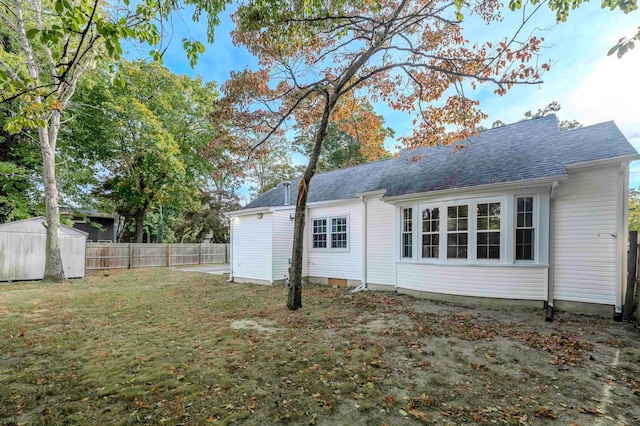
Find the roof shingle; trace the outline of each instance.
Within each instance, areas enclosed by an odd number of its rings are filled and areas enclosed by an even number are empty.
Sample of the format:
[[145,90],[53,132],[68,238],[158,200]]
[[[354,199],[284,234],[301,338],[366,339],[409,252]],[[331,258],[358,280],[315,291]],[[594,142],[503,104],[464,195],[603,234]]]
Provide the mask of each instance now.
[[[318,174],[312,179],[307,202],[315,202],[355,198],[356,194],[378,190],[386,190],[385,197],[494,184],[567,176],[565,166],[575,164],[636,155],[636,151],[612,121],[560,132],[555,114],[484,131],[461,144],[464,148],[455,151],[450,147],[426,147],[411,151],[403,150],[397,158],[384,160]],[[245,208],[284,206],[284,186],[279,185],[252,201]],[[291,181],[291,201],[296,199],[300,178]],[[418,161],[413,161],[413,156],[421,156]]]

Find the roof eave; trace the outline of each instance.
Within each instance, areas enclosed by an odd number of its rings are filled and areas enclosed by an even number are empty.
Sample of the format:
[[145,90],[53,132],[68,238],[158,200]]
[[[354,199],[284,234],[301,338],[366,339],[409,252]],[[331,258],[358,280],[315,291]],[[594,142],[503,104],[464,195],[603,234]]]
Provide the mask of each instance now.
[[259,213],[266,213],[270,212],[270,208],[268,207],[255,207],[257,208],[243,209],[237,210],[224,213],[224,216],[229,218],[232,217],[241,216]]
[[639,160],[640,160],[640,154],[635,153],[637,154],[633,154],[622,156],[591,161],[581,162],[564,165],[566,170],[574,170],[613,165]]

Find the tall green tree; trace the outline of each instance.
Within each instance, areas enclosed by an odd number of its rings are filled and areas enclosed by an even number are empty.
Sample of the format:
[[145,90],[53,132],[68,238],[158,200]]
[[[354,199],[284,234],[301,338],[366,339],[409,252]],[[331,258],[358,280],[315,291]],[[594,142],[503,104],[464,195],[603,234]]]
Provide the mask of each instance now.
[[[208,118],[218,93],[214,83],[204,83],[201,78],[193,79],[185,75],[179,76],[157,63],[138,60],[133,62],[122,62],[119,71],[127,84],[121,88],[110,86],[104,73],[97,73],[97,79],[86,79],[90,83],[79,88],[74,109],[80,110],[62,134],[62,146],[76,158],[86,158],[85,164],[94,165],[96,179],[93,194],[110,200],[115,207],[115,211],[124,218],[125,228],[134,227],[133,235],[136,242],[142,242],[145,226],[145,215],[155,211],[153,218],[158,229],[168,228],[165,220],[175,221],[174,217],[198,202],[201,189],[207,186],[212,166],[203,155],[217,132]],[[168,232],[151,232],[156,238],[170,238]]]
[[[7,122],[5,128],[14,133],[26,128],[35,130],[42,159],[42,184],[45,194],[47,238],[44,280],[62,281],[64,277],[59,238],[60,221],[58,184],[56,174],[56,157],[59,131],[64,125],[62,118],[83,75],[98,62],[110,64],[119,59],[123,52],[122,44],[126,39],[146,43],[154,48],[150,53],[155,59],[161,59],[162,43],[168,34],[165,23],[170,22],[172,13],[183,4],[193,5],[195,21],[205,12],[209,25],[208,38],[212,40],[214,26],[217,22],[217,13],[224,8],[228,0],[166,0],[145,0],[132,4],[127,0],[122,3],[106,3],[99,0],[8,0],[0,3],[0,23],[2,30],[17,48],[11,53],[3,47],[0,51],[0,96],[2,102],[18,101],[20,105],[17,115]],[[183,40],[192,65],[205,47],[198,41]]]

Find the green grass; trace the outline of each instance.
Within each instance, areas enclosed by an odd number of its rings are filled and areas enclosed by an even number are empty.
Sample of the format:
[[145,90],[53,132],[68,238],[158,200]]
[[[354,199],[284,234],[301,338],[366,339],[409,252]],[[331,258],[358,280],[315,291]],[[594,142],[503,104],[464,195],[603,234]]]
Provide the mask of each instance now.
[[278,424],[453,424],[477,422],[544,423],[557,419],[589,424],[595,415],[583,409],[599,405],[590,398],[601,398],[601,388],[610,378],[595,375],[609,365],[607,356],[616,349],[601,339],[612,334],[608,327],[619,327],[614,340],[624,347],[616,392],[632,400],[604,407],[607,416],[632,422],[639,417],[635,360],[639,355],[636,330],[580,317],[561,316],[555,325],[545,325],[541,312],[521,311],[499,315],[492,311],[437,304],[392,294],[361,293],[356,295],[315,285],[303,288],[304,309],[293,312],[286,310],[284,288],[224,283],[225,277],[161,269],[93,273],[89,277],[60,284],[24,283],[0,285],[0,424]]

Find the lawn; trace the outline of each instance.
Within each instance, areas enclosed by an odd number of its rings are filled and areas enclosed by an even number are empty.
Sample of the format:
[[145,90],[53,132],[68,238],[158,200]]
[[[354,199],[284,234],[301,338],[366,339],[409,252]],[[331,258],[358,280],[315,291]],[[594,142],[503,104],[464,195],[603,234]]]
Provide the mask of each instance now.
[[0,284],[0,424],[275,424],[279,423],[328,425],[343,424],[381,425],[498,423],[509,424],[640,424],[640,335],[636,326],[593,317],[559,314],[555,323],[545,323],[542,310],[473,308],[414,299],[406,296],[369,292],[355,294],[320,286],[306,286],[303,291],[303,310],[292,312],[285,309],[285,288],[224,283],[226,277],[164,269],[101,272],[59,285],[36,283]]

